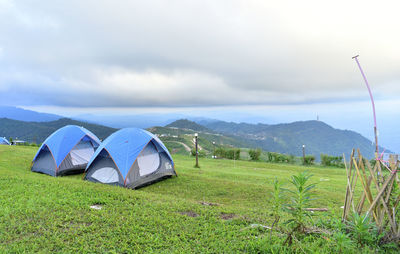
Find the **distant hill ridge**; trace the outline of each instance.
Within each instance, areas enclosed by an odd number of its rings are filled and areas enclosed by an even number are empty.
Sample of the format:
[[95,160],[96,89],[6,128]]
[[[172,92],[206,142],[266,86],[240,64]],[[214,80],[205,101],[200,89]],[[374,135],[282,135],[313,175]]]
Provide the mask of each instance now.
[[[342,156],[343,153],[348,154],[354,148],[359,148],[363,155],[368,158],[374,157],[374,144],[369,140],[358,133],[353,131],[336,129],[325,123],[320,121],[299,121],[290,123],[270,125],[266,124],[258,124],[238,123],[218,121],[205,123],[203,127],[232,138],[245,145],[250,148],[262,148],[263,150],[282,153],[291,154],[298,156],[302,156],[302,145],[305,145],[306,153],[315,155],[318,159],[321,153],[338,156]],[[175,121],[183,124],[170,124],[176,127],[181,126],[187,128],[190,126],[195,126],[197,130],[200,130],[199,124],[194,125],[193,122],[187,120],[183,121]]]
[[[353,131],[343,130],[336,129],[320,121],[300,121],[291,123],[270,125],[266,124],[260,124],[238,123],[219,121],[201,121],[201,124],[185,119],[179,119],[165,126],[169,128],[177,128],[176,132],[162,127],[155,129],[158,134],[171,133],[176,136],[186,132],[181,131],[184,129],[202,133],[202,138],[207,139],[207,143],[211,148],[214,141],[228,145],[251,148],[262,148],[263,150],[290,154],[301,156],[302,152],[302,145],[306,145],[306,153],[315,155],[318,159],[321,153],[340,156],[344,153],[348,154],[353,148],[359,148],[365,157],[372,158],[374,153],[374,146],[372,142],[358,133]],[[70,119],[55,115],[36,112],[13,107],[6,107],[0,106],[0,136],[2,136],[22,139],[31,142],[41,143],[53,132],[59,128],[71,124],[85,127],[97,135],[100,139],[104,139],[117,130],[117,129],[95,124]],[[5,118],[6,115],[11,115],[13,119]],[[20,118],[23,120],[15,120],[15,118]],[[190,145],[190,140],[185,141]],[[213,135],[205,135],[206,132]]]
[[4,118],[0,118],[0,136],[10,138],[11,136],[14,140],[16,138],[30,142],[41,143],[52,133],[58,129],[67,125],[74,125],[81,126],[89,130],[99,137],[99,139],[104,139],[114,132],[116,131],[116,129],[100,125],[83,122],[70,119],[66,118],[62,118],[58,120],[54,121],[46,122],[28,122]]
[[23,109],[22,108],[7,106],[0,106],[0,118],[5,118],[23,121],[42,122],[54,121],[64,117],[58,115],[45,113],[40,113],[35,111]]
[[196,131],[209,132],[214,132],[204,126],[192,121],[185,119],[179,119],[181,120],[177,120],[165,126],[166,127],[174,128],[187,129]]

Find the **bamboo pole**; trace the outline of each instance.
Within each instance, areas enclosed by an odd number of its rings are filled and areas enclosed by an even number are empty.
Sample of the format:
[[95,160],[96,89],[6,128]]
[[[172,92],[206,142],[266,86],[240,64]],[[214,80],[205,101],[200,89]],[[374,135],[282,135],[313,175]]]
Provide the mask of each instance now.
[[[363,190],[369,203],[372,204],[373,200],[372,199],[368,193],[366,187],[366,183],[364,183],[363,179],[360,173],[355,161],[354,162],[356,171],[359,177],[363,187]],[[373,216],[376,222],[377,221],[378,221],[374,210],[373,212]],[[355,160],[354,157],[353,160]]]

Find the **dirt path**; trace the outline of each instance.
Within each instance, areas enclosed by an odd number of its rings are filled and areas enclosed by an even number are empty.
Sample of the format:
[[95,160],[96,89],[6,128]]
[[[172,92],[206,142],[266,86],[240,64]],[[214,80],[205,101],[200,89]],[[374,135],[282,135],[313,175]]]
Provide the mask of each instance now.
[[177,143],[182,145],[185,149],[187,152],[191,152],[191,148],[189,146],[182,142],[176,141],[169,141],[172,142]]
[[[198,148],[199,150],[203,150],[203,149],[198,143]],[[195,141],[193,138],[192,142],[195,147]]]

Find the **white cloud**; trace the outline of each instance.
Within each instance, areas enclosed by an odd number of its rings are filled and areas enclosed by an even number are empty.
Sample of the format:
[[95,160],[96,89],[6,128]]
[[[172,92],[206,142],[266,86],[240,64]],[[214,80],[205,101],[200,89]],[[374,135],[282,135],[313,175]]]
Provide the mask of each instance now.
[[391,98],[399,92],[400,34],[395,32],[400,24],[397,14],[399,4],[395,1],[385,1],[379,4],[373,1],[337,1],[330,3],[322,1],[261,1],[253,0],[221,1],[161,1],[157,0],[141,1],[45,1],[37,2],[0,0],[0,34],[0,45],[4,52],[0,56],[0,90],[8,93],[8,98],[2,98],[3,103],[26,105],[46,105],[100,107],[162,106],[211,106],[215,105],[284,104],[326,102],[367,98],[360,74],[351,56],[358,53],[376,96],[382,98]]

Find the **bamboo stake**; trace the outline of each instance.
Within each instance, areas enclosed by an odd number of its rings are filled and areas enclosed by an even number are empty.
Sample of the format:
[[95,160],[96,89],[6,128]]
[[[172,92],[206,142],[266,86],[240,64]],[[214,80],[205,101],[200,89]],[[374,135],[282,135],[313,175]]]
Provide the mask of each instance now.
[[[358,175],[363,186],[363,190],[366,196],[369,203],[372,204],[373,201],[371,196],[371,199],[367,192],[366,187],[366,183],[363,182],[363,179],[361,175],[357,166],[356,162],[354,161],[356,171]],[[376,222],[377,220],[378,222],[377,217],[374,211],[373,212],[373,216]],[[354,157],[353,160],[355,160]]]
[[[352,184],[354,180],[354,174],[352,174],[352,163],[353,163],[352,159],[354,155],[354,149],[352,149],[349,162],[349,168],[347,168],[346,159],[345,161],[345,156],[343,153],[344,162],[346,169],[347,180],[346,197],[345,195],[344,209],[343,213],[342,220],[346,220],[347,218],[348,212],[350,208],[350,204],[352,205],[353,211],[354,213],[355,211],[353,200],[353,195],[354,191],[352,187]],[[350,179],[351,177],[351,181],[350,183]]]
[[349,173],[347,166],[346,159],[345,160],[345,155],[343,152],[343,159],[345,167],[346,173],[346,179],[347,181],[346,190],[344,203],[344,207],[342,217],[342,221],[344,221],[346,217],[346,213],[348,201],[350,190],[349,191],[350,186]]
[[389,183],[393,178],[394,180],[394,178],[396,174],[391,174],[389,178],[385,181],[382,187],[374,200],[371,205],[367,212],[367,214],[369,214],[375,206],[378,201],[384,192]]
[[[353,173],[352,174],[353,163],[353,159],[355,151],[355,149],[352,149],[352,152],[350,158],[350,163],[349,161],[350,167],[349,165],[351,179],[350,188],[351,194],[348,207],[347,208],[347,213],[348,215],[349,206],[351,203],[353,210],[354,214],[355,213],[355,209],[353,200],[354,196],[355,187],[357,182],[357,174]],[[355,179],[354,181],[354,177],[355,175]],[[354,182],[354,186],[353,184]]]

